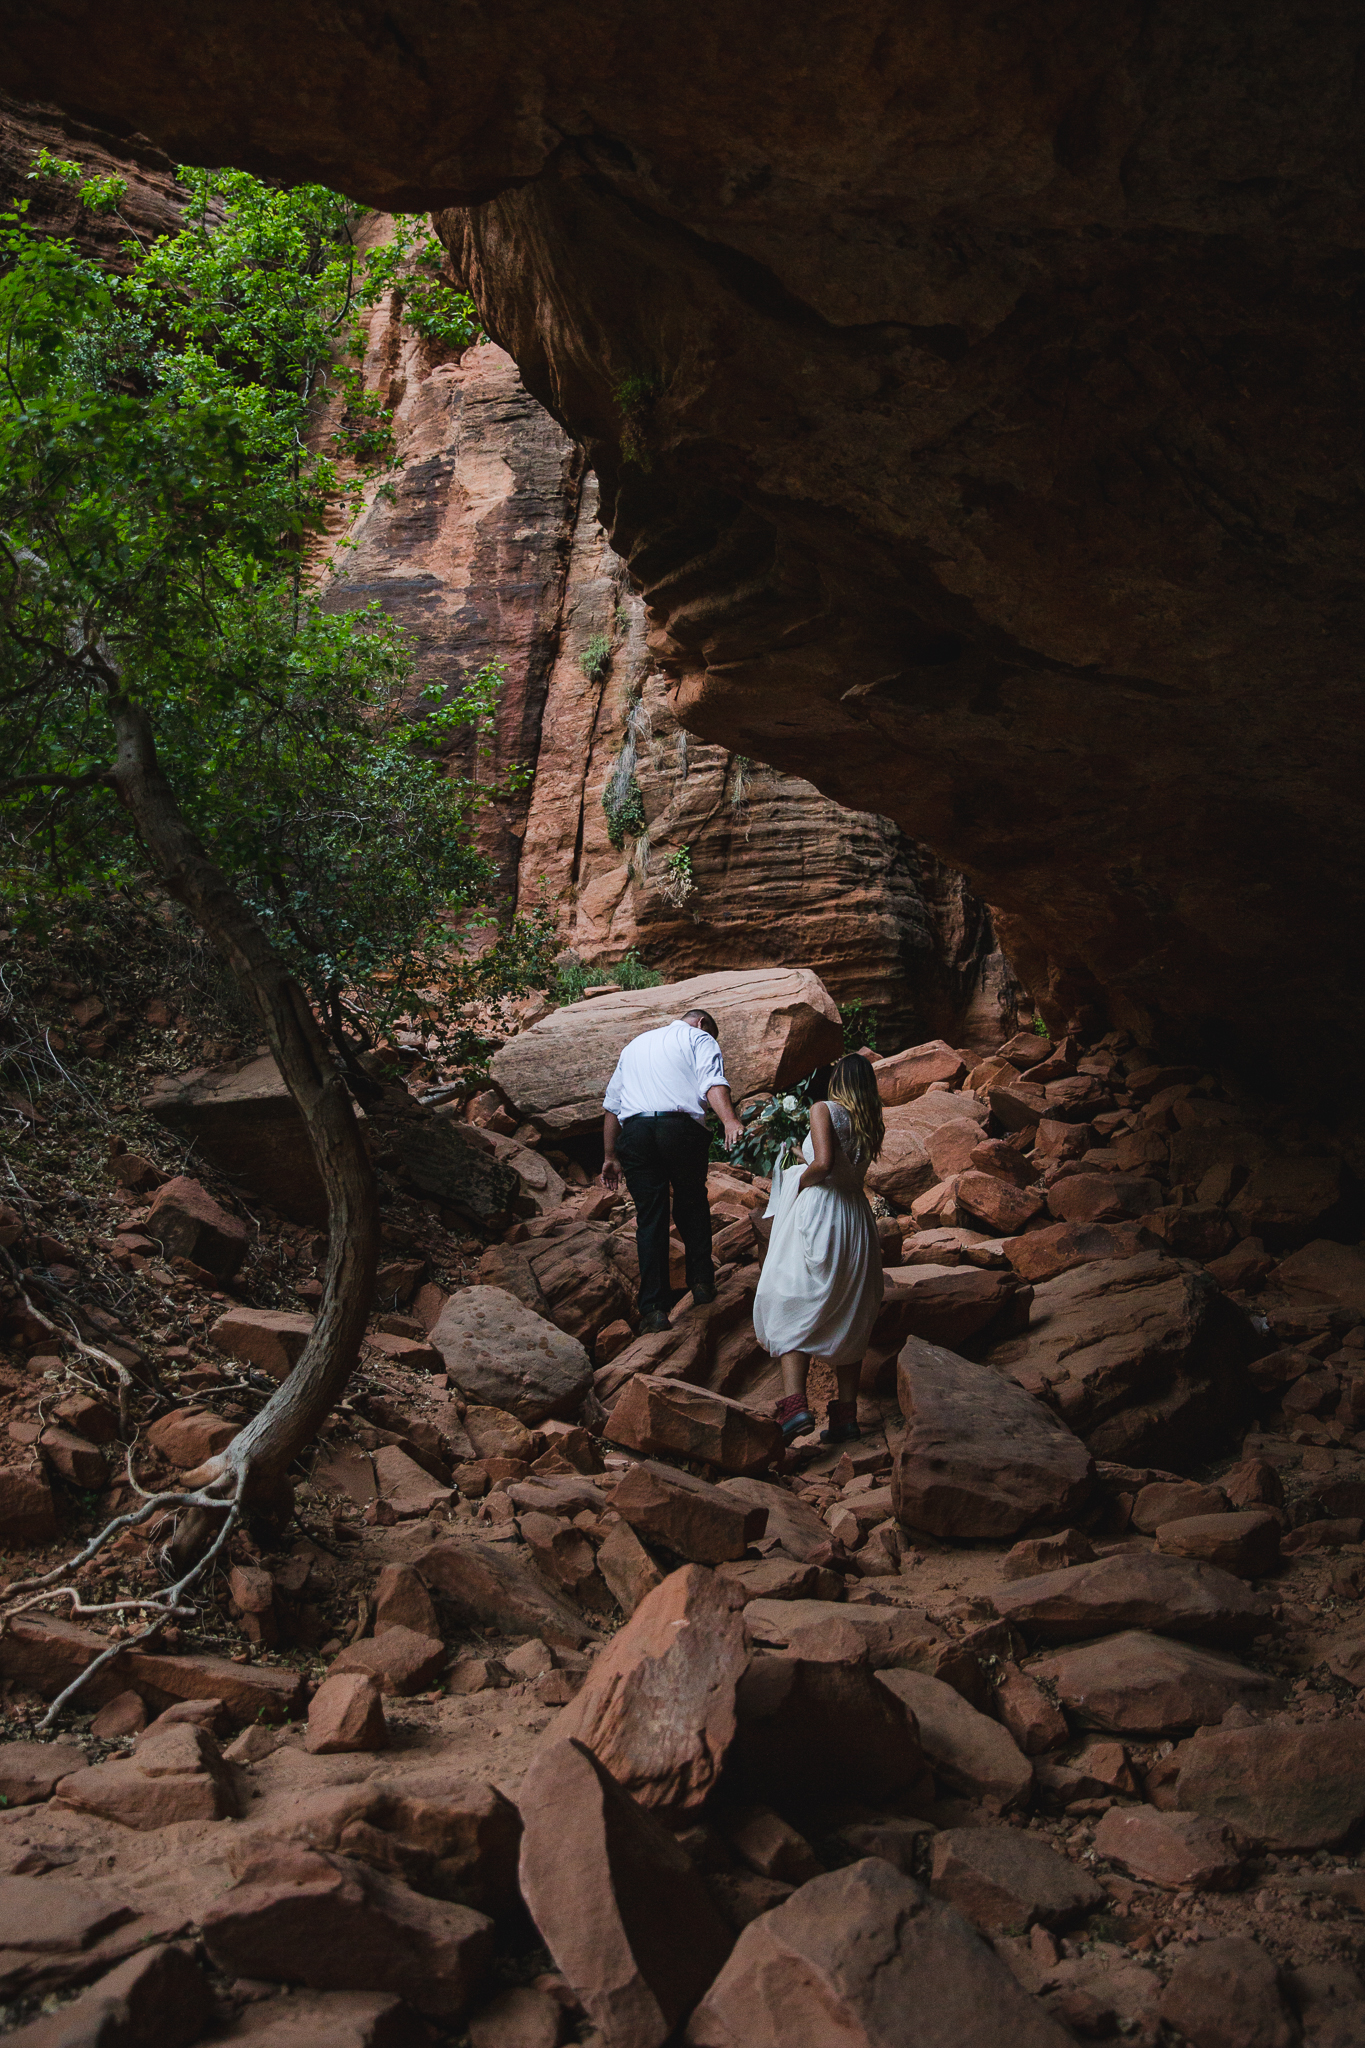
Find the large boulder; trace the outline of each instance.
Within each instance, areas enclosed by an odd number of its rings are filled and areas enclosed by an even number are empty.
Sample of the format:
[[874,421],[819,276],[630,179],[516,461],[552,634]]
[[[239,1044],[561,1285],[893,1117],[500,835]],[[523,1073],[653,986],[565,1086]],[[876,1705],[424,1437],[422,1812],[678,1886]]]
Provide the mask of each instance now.
[[430,1334],[431,1345],[442,1355],[451,1383],[473,1403],[506,1409],[530,1427],[552,1417],[575,1418],[592,1381],[592,1365],[582,1344],[500,1288],[481,1285],[461,1290],[449,1298]]
[[961,1053],[940,1039],[916,1045],[873,1063],[878,1092],[884,1107],[898,1106],[919,1099],[935,1084],[955,1085],[965,1078],[968,1066]]
[[576,1648],[592,1633],[581,1613],[548,1584],[532,1566],[524,1549],[467,1535],[455,1540],[442,1540],[417,1553],[411,1561],[436,1599],[446,1602],[461,1621],[503,1633],[533,1634],[554,1645]]
[[[142,1106],[155,1118],[281,1214],[301,1223],[326,1222],[327,1202],[303,1119],[271,1055],[230,1067],[160,1077]],[[405,1094],[392,1113],[360,1114],[371,1147],[387,1147],[388,1160],[419,1193],[438,1200],[478,1227],[505,1228],[515,1209],[535,1212],[535,1190],[525,1188],[513,1164],[503,1161],[486,1135],[459,1123],[425,1114]]]
[[1066,1524],[1085,1503],[1093,1481],[1093,1462],[1084,1445],[1044,1405],[993,1367],[975,1364],[939,1346],[911,1336],[899,1356],[898,1395],[908,1429],[896,1456],[892,1490],[897,1514],[906,1525],[949,1540],[1009,1538],[1036,1522]]
[[1069,2048],[1073,2037],[1030,1996],[967,1920],[951,1907],[928,1897],[919,1886],[877,1855],[810,1880],[780,1905],[751,1922],[682,2035],[687,2048],[861,2048],[999,2048]]
[[1097,1457],[1128,1463],[1182,1463],[1227,1426],[1237,1408],[1239,1368],[1253,1354],[1254,1340],[1246,1317],[1226,1299],[1211,1276],[1196,1266],[1151,1250],[1132,1258],[1082,1265],[1036,1287],[1028,1331],[991,1345],[988,1360],[1030,1392],[1048,1400]]
[[804,969],[762,968],[705,975],[651,989],[627,991],[561,1007],[509,1041],[493,1056],[492,1078],[520,1114],[560,1138],[589,1134],[601,1128],[603,1096],[621,1050],[636,1036],[700,1007],[715,1017],[732,1093],[736,1100],[788,1086],[843,1052],[838,1011],[816,974]]

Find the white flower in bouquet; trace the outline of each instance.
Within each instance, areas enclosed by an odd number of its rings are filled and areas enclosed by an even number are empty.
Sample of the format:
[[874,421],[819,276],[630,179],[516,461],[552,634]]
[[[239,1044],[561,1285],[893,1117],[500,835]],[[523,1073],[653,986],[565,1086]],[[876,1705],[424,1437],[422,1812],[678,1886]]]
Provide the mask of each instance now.
[[781,1108],[789,1113],[796,1113],[799,1108],[798,1098],[790,1094],[781,1098]]

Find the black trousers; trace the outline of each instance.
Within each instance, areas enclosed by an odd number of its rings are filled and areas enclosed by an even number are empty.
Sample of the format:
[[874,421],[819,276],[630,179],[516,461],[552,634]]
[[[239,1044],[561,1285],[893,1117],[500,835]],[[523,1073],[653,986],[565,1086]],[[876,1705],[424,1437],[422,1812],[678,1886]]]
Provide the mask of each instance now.
[[688,1115],[681,1113],[660,1118],[632,1117],[623,1122],[616,1149],[637,1214],[637,1246],[641,1277],[638,1305],[642,1315],[670,1308],[673,1298],[669,1283],[669,1197],[671,1188],[673,1217],[685,1247],[687,1287],[714,1286],[711,1222],[705,1185],[710,1141],[706,1130]]

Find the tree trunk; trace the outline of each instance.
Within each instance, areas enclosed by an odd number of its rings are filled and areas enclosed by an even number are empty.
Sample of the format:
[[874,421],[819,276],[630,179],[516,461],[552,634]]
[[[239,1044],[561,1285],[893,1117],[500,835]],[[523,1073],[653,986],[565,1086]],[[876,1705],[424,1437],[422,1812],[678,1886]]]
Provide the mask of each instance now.
[[258,1006],[271,1052],[303,1118],[326,1193],[330,1234],[323,1295],[310,1338],[296,1366],[266,1405],[221,1454],[185,1478],[201,1488],[221,1480],[223,1492],[264,1503],[277,1494],[287,1468],[311,1442],[341,1395],[355,1366],[373,1294],[378,1244],[378,1204],[374,1177],[344,1081],[307,1001],[259,925],[193,834],[160,767],[152,727],[144,711],[125,697],[114,696],[109,705],[117,741],[115,783],[120,798],[171,893],[184,905]]

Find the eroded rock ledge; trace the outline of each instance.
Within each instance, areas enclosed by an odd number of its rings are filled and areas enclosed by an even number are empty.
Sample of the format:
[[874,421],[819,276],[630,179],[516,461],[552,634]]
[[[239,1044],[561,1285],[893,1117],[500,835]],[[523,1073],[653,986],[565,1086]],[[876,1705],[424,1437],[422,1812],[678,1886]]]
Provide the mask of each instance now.
[[1358,357],[1349,332],[1359,271],[1359,151],[1349,109],[1354,14],[1338,3],[1300,19],[1270,6],[965,8],[865,7],[855,21],[820,10],[597,4],[563,15],[534,0],[476,19],[408,1],[327,21],[218,0],[197,10],[193,36],[154,9],[27,8],[12,33],[12,89],[139,126],[171,152],[326,178],[377,204],[453,204],[442,229],[530,388],[587,448],[613,538],[646,595],[689,729],[807,777],[844,803],[886,814],[962,868],[1006,917],[1017,960],[1060,1012],[1091,1004],[1147,1036],[1178,1031],[1283,1067],[1286,1015],[1296,1019],[1295,1058],[1327,1063],[1346,1049],[1358,1008],[1358,950],[1341,944],[1360,890],[1359,742],[1352,677],[1359,637]]

